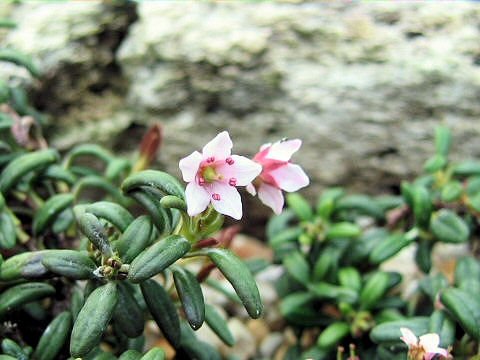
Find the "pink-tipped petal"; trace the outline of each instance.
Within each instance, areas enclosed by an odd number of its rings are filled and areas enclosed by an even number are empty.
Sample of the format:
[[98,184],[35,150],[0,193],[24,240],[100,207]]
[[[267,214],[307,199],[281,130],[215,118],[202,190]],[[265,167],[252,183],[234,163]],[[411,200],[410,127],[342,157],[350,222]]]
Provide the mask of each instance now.
[[263,144],[260,148],[260,152],[263,151],[268,148],[273,144],[270,143],[265,143],[267,144]]
[[293,192],[298,190],[308,185],[310,180],[303,170],[299,165],[289,163],[284,166],[282,166],[270,172],[269,175],[274,178],[276,184],[283,190],[289,192]]
[[430,360],[434,359],[437,355],[441,355],[441,357],[447,359],[452,358],[448,351],[442,348],[437,348],[432,351],[426,352],[428,353],[424,355],[424,360]]
[[233,155],[228,159],[232,160],[229,162],[225,162],[218,166],[216,170],[219,174],[223,175],[225,179],[236,178],[236,186],[245,186],[252,181],[261,173],[262,169],[261,165],[243,156]]
[[202,155],[197,150],[188,156],[180,160],[179,167],[182,173],[183,180],[187,182],[191,182],[195,180],[195,177],[198,171],[200,164],[202,161]]
[[233,144],[227,131],[223,131],[217,135],[217,136],[204,146],[202,151],[204,159],[206,159],[213,156],[216,160],[220,160],[225,159],[230,156]]
[[265,158],[272,159],[282,161],[289,161],[292,155],[301,147],[302,141],[298,139],[289,140],[281,141],[274,143],[271,147]]
[[237,220],[240,220],[242,216],[242,204],[240,196],[236,188],[231,186],[226,183],[218,182],[214,182],[208,187],[208,191],[212,194],[218,194],[220,199],[221,200],[212,200],[212,204],[215,209],[220,213],[227,215]]
[[185,191],[187,206],[187,211],[189,216],[193,216],[197,215],[206,209],[210,202],[210,195],[205,189],[205,188],[199,185],[195,182],[190,182],[187,186]]
[[402,341],[406,343],[409,347],[412,346],[416,346],[418,342],[418,340],[414,333],[409,329],[407,328],[400,328],[402,335],[400,338]]
[[246,188],[247,192],[251,194],[253,196],[255,196],[257,192],[256,191],[255,187],[252,183],[248,183],[250,184],[247,184]]
[[436,349],[437,349],[440,342],[440,339],[438,334],[434,333],[428,333],[430,334],[426,334],[419,337],[419,343],[427,352],[431,352]]
[[280,214],[282,211],[284,203],[284,198],[281,190],[273,186],[263,183],[262,183],[258,190],[258,194],[259,198],[262,202],[273,210],[275,214]]

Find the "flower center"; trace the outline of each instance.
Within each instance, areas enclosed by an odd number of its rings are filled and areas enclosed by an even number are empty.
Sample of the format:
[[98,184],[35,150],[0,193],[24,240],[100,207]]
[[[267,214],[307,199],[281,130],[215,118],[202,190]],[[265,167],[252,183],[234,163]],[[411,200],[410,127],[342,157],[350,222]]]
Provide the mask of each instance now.
[[222,178],[222,176],[218,174],[213,166],[205,166],[201,171],[199,178],[199,183],[200,185],[204,185],[206,181],[206,183],[211,183],[215,181],[223,179]]

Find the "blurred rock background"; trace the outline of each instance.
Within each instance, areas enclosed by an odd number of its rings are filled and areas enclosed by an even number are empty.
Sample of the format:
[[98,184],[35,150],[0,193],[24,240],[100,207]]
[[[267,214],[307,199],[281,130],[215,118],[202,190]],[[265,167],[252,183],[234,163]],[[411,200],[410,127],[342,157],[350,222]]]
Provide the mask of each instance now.
[[[37,59],[45,74],[41,81],[32,81],[19,67],[0,65],[0,76],[10,76],[13,81],[28,81],[37,107],[52,117],[47,136],[51,144],[63,149],[88,141],[100,142],[118,152],[129,152],[135,149],[146,126],[156,120],[164,123],[165,137],[158,166],[178,175],[177,160],[201,146],[222,129],[230,131],[236,153],[253,155],[262,143],[284,137],[301,138],[305,144],[294,159],[311,176],[312,186],[304,192],[312,196],[325,186],[342,184],[350,189],[377,193],[398,191],[398,182],[419,172],[425,159],[433,152],[433,129],[439,122],[451,126],[455,136],[453,155],[457,157],[479,157],[480,113],[480,8],[473,3],[316,3],[252,3],[75,2],[71,3],[0,3],[0,15],[15,18],[19,27],[0,35],[1,44],[16,47]],[[268,211],[255,203],[248,205],[248,218],[253,224],[263,222]]]

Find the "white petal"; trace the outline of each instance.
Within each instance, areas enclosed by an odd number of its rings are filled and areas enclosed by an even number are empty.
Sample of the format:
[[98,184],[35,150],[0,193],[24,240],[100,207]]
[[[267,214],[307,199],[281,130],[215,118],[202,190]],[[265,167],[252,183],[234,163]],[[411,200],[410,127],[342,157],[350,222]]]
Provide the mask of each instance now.
[[259,198],[263,203],[271,208],[276,214],[280,214],[282,211],[284,203],[284,198],[281,190],[273,186],[263,183],[262,183],[258,190],[258,194]]
[[223,175],[227,183],[230,178],[236,178],[236,186],[245,186],[252,181],[261,173],[262,169],[261,165],[243,156],[233,155],[232,154],[231,158],[233,162],[232,166],[225,162],[224,164],[219,165],[216,169],[217,173]]
[[418,341],[417,337],[415,335],[410,329],[406,328],[400,328],[401,334],[402,332],[402,337],[400,337],[400,339],[410,346],[416,346]]
[[190,182],[187,186],[185,191],[187,206],[187,211],[190,216],[194,216],[200,213],[205,210],[210,202],[210,195],[205,189],[205,188],[199,185],[195,182]]
[[203,147],[203,151],[202,149],[204,159],[214,156],[216,160],[225,159],[230,156],[233,144],[227,131],[223,131]]
[[298,139],[289,140],[281,141],[274,143],[271,147],[266,157],[267,158],[282,161],[289,161],[292,155],[301,147],[302,141]]
[[440,342],[440,339],[438,334],[434,333],[429,333],[431,334],[427,334],[420,336],[419,340],[419,344],[424,347],[424,349],[428,352],[432,352],[437,349]]
[[251,183],[249,183],[246,187],[247,192],[251,194],[253,196],[255,196],[257,192],[256,191],[255,186]]
[[276,183],[283,190],[289,192],[293,192],[298,190],[308,185],[310,180],[303,170],[299,165],[288,163],[288,164],[270,172],[269,173],[274,179]]
[[211,202],[213,206],[218,212],[232,217],[237,220],[241,219],[242,215],[242,204],[241,200],[240,195],[235,187],[224,183],[218,182],[214,182],[208,189],[211,199],[213,194],[220,194],[220,200],[212,200]]
[[190,182],[194,181],[201,162],[203,158],[202,159],[202,154],[200,154],[197,150],[188,156],[180,160],[179,167],[182,173],[183,181]]
[[260,151],[262,151],[271,146],[273,144],[269,143],[265,143],[267,144],[263,144],[260,148]]

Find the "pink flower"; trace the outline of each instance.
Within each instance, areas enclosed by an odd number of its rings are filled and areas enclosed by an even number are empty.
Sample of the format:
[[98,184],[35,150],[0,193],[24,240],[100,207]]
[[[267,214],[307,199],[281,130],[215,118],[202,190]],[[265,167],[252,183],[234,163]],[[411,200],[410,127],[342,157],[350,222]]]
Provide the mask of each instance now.
[[217,212],[233,217],[238,220],[242,217],[242,204],[236,186],[245,186],[261,173],[261,166],[246,157],[231,154],[231,149],[233,145],[228,133],[223,131],[203,147],[202,153],[196,151],[181,160],[179,165],[184,181],[188,182],[186,189],[187,212],[190,216],[194,216],[205,210],[211,202]]
[[440,355],[443,358],[451,358],[451,356],[447,350],[439,347],[440,339],[438,334],[434,333],[423,335],[418,339],[410,329],[406,328],[401,328],[400,330],[403,335],[399,338],[406,343],[409,348],[409,359],[416,360],[432,360],[436,355]]
[[253,160],[262,165],[263,171],[253,184],[247,184],[247,191],[254,195],[258,192],[258,196],[263,203],[271,208],[277,214],[281,213],[284,203],[284,199],[281,189],[289,192],[293,192],[308,185],[310,181],[308,177],[300,166],[290,163],[290,158],[300,147],[302,143],[300,139],[284,140],[276,142],[273,144],[265,144],[260,148],[260,152],[256,154]]

